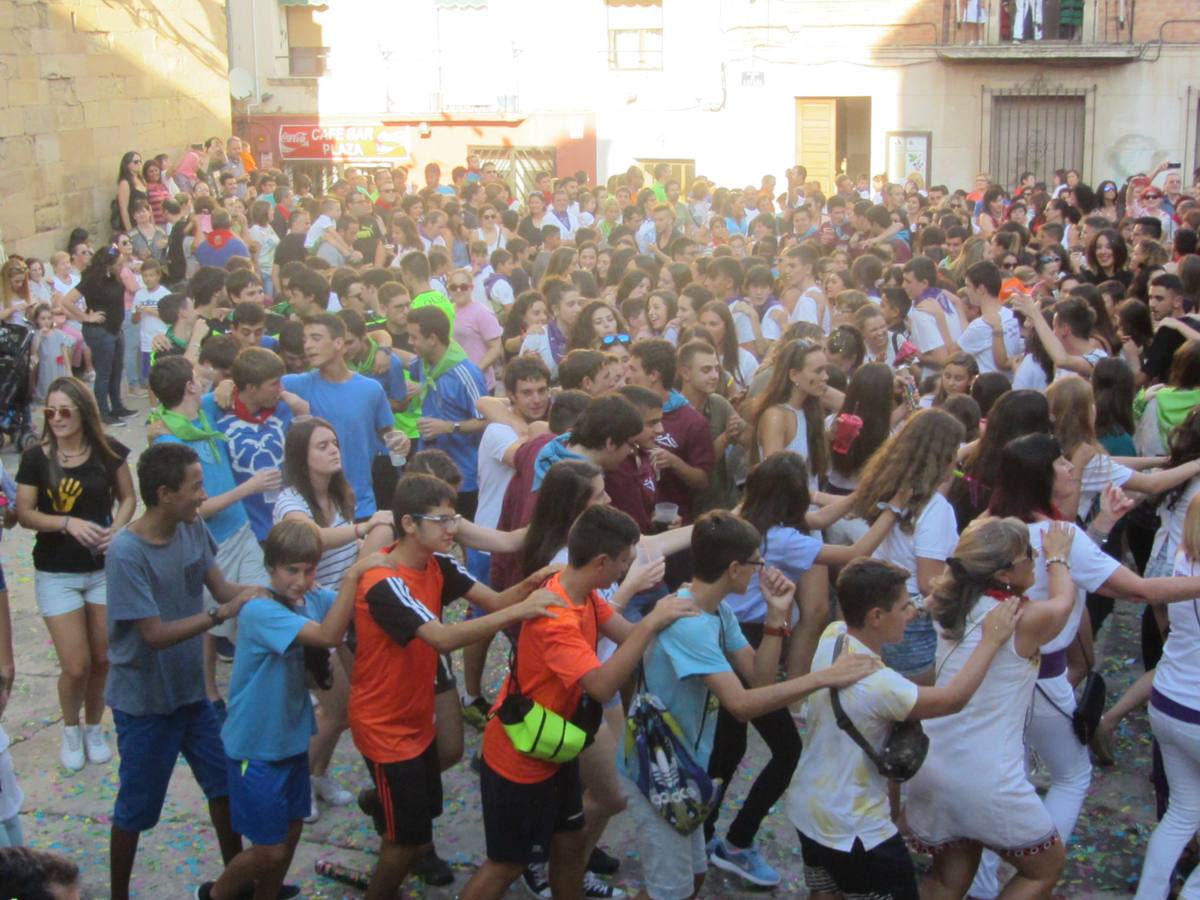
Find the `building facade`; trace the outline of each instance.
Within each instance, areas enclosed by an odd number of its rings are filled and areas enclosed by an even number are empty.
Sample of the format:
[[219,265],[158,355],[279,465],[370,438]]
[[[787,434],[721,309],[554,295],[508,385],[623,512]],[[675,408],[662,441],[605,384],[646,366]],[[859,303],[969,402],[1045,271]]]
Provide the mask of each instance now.
[[120,3],[85,0],[0,0],[0,32],[6,36],[0,59],[0,235],[6,252],[43,257],[63,248],[71,228],[84,226],[97,238],[108,239],[109,206],[114,196],[120,158],[127,149],[150,155],[166,151],[176,162],[189,144],[231,132],[224,0],[124,0]]
[[966,0],[418,0],[390,4],[327,0],[229,0],[231,61],[246,98],[234,108],[236,128],[268,160],[315,164],[340,159],[367,164],[385,160],[417,167],[437,161],[446,173],[474,149],[521,174],[543,167],[606,178],[636,162],[669,161],[685,178],[698,172],[724,184],[741,184],[800,161],[827,187],[835,172],[886,174],[894,180],[919,171],[928,181],[965,186],[982,170],[1009,184],[1026,168],[1047,179],[1055,168],[1077,168],[1089,182],[1123,178],[1165,160],[1196,166],[1200,79],[1200,8],[1191,0],[1024,0],[1042,15],[1042,38],[1013,42],[1013,0],[978,0],[986,22],[975,30],[960,21]]

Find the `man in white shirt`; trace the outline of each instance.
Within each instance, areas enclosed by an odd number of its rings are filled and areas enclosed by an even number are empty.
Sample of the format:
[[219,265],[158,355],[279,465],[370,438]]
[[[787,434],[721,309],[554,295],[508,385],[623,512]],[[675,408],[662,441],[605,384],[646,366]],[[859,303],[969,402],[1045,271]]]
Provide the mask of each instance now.
[[975,314],[958,339],[959,350],[974,356],[980,373],[1001,372],[1012,379],[1012,360],[1021,350],[1020,327],[1011,311],[1002,305],[999,295],[1002,280],[1000,271],[996,265],[986,260],[974,264],[966,271],[968,318]]
[[[533,435],[544,430],[550,399],[550,372],[540,358],[524,355],[513,359],[506,368],[504,381],[511,414],[528,426],[521,435],[509,422],[494,420],[484,430],[478,449],[478,504],[475,516],[475,525],[495,529],[498,523],[505,494],[514,473],[513,459],[518,449]],[[482,674],[491,638],[463,649],[464,677],[463,702],[465,720],[481,730],[486,722],[490,704],[482,695]],[[468,571],[480,582],[489,583],[490,554],[475,550],[467,550]],[[500,403],[495,399],[487,398],[489,402]]]
[[[960,301],[956,295],[937,287],[938,277],[935,261],[923,256],[917,256],[904,264],[902,286],[912,303],[910,318],[923,365],[933,371],[939,370],[958,349],[957,340],[963,329],[962,313],[959,307]],[[941,345],[926,349],[919,335],[928,320],[932,320],[940,337]]]
[[[799,833],[807,887],[811,893],[917,900],[918,892],[912,861],[890,813],[888,782],[862,750],[836,722],[829,690],[809,696],[806,745],[787,797],[787,816]],[[962,709],[981,683],[998,648],[1013,634],[1016,604],[996,609],[1007,626],[993,629],[990,613],[984,637],[963,667],[946,686],[920,687],[885,666],[856,684],[838,691],[839,702],[855,727],[872,747],[882,748],[896,723],[950,715]],[[813,659],[813,673],[829,667],[839,651],[877,657],[885,644],[901,642],[906,625],[916,612],[906,586],[909,571],[882,560],[858,559],[848,565],[837,579],[837,597],[845,620],[826,627]]]
[[562,242],[568,244],[573,244],[576,231],[582,226],[577,215],[570,209],[570,195],[565,188],[560,187],[554,191],[552,204],[543,220],[543,225],[553,225],[559,229]]

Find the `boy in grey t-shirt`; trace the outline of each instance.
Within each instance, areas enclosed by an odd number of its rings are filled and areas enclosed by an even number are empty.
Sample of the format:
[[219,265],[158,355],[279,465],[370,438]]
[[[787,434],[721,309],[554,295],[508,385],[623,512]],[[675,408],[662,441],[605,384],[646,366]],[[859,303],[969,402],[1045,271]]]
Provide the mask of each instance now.
[[[215,564],[216,544],[198,515],[205,498],[201,465],[194,449],[170,442],[149,448],[138,460],[138,483],[147,511],[116,536],[107,554],[109,659],[110,669],[106,698],[113,711],[120,754],[119,785],[111,832],[111,894],[114,900],[126,900],[140,833],[157,824],[175,762],[182,751],[207,799],[225,863],[241,851],[241,841],[230,824],[227,781],[218,720],[203,691],[201,635],[215,624],[235,616],[247,599],[264,594],[263,588],[229,583]],[[220,605],[205,613],[202,592],[206,586]]]

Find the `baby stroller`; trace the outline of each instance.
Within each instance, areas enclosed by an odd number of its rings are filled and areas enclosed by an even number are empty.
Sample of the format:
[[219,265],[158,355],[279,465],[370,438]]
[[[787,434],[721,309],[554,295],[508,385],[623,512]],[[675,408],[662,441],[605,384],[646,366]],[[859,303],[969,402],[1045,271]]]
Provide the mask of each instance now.
[[10,322],[0,322],[0,447],[7,440],[22,452],[38,440],[32,429],[30,402],[31,398],[31,370],[33,330],[26,326]]

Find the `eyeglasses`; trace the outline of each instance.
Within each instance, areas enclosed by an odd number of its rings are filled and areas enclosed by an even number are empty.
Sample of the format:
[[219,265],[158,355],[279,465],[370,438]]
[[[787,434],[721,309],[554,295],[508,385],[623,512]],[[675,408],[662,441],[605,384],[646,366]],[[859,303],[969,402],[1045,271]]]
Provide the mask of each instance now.
[[473,288],[471,284],[458,283],[448,284],[448,290],[454,293],[459,293],[469,291]]
[[55,419],[70,420],[75,414],[75,408],[70,406],[56,407],[51,407],[47,406],[44,410],[45,416],[49,422]]
[[603,336],[601,340],[602,345],[606,347],[619,343],[626,346],[632,342],[631,336],[627,334],[621,333],[620,334],[608,335]]
[[444,527],[448,527],[458,522],[460,516],[456,514],[450,515],[441,515],[413,514],[412,518],[418,520],[431,522]]
[[750,560],[739,561],[739,565],[743,565],[757,567],[765,567],[766,564],[765,560],[759,559],[752,559]]

